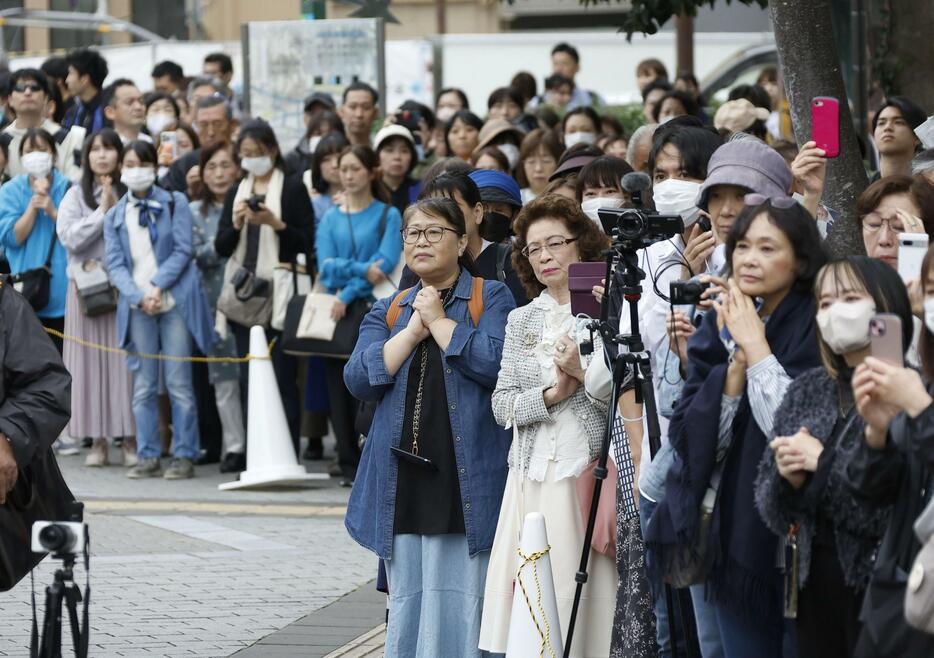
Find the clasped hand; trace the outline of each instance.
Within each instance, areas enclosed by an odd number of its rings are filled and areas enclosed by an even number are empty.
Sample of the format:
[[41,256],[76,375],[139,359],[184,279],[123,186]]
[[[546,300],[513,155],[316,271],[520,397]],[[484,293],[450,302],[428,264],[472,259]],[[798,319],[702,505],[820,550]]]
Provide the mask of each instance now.
[[737,346],[743,353],[742,357],[747,364],[753,365],[769,355],[770,351],[765,335],[765,325],[759,316],[752,299],[743,293],[732,279],[728,284],[728,290],[720,299],[713,302],[713,306],[717,313],[717,322],[720,329],[726,326]]
[[817,439],[811,435],[806,427],[801,427],[797,433],[791,436],[779,436],[772,440],[769,445],[774,453],[776,464],[780,475],[784,478],[795,488],[800,488],[805,481],[807,472],[816,472],[819,458],[823,451],[823,444]]

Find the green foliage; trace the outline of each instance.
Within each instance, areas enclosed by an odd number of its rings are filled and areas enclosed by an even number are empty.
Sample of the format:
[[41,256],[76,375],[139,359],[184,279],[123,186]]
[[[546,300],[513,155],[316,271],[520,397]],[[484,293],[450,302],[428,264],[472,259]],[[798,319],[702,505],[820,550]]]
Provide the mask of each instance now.
[[[706,5],[711,7],[715,5],[716,0],[629,0],[631,8],[622,12],[624,17],[619,29],[627,34],[627,38],[630,42],[634,33],[655,34],[664,23],[672,17],[683,13],[692,16],[696,16],[698,8]],[[579,0],[582,5],[586,6],[621,2],[621,0]],[[757,5],[763,8],[767,6],[769,0],[735,0],[737,2],[747,5]],[[728,5],[734,0],[724,0]]]
[[602,108],[602,114],[613,116],[620,121],[623,126],[627,136],[631,136],[636,129],[645,124],[642,105],[638,103],[623,105],[609,105]]

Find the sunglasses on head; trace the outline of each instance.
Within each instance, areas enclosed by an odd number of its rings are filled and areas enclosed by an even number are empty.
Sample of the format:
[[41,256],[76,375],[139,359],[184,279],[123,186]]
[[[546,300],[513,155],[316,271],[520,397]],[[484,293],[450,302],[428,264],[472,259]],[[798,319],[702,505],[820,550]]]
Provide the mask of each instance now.
[[44,90],[38,83],[17,83],[14,87],[14,91],[21,93],[28,91],[35,93],[37,93]]
[[768,203],[774,208],[783,209],[788,209],[792,207],[797,203],[794,198],[789,196],[777,197],[768,197],[764,195],[756,193],[751,193],[744,196],[744,202],[746,206],[756,207]]

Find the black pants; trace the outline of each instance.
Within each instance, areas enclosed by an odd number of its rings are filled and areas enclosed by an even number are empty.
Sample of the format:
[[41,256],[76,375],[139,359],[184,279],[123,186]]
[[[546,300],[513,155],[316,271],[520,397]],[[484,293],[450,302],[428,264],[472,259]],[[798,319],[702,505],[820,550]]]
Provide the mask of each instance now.
[[796,621],[798,658],[825,658],[853,656],[860,629],[859,614],[862,601],[862,592],[858,592],[845,584],[836,549],[832,546],[814,545],[812,551],[810,569],[806,587],[799,592],[798,613]]
[[[192,364],[192,384],[194,389],[197,407],[200,441],[200,447],[206,451],[211,460],[219,459],[222,445],[222,429],[217,409],[215,396],[213,387],[210,383],[208,364],[195,362]],[[199,351],[195,356],[203,356]]]
[[360,460],[360,451],[358,443],[358,437],[354,424],[358,403],[346,387],[343,378],[343,371],[346,360],[325,358],[328,393],[330,405],[330,418],[336,439],[336,444],[338,459],[344,477],[351,480],[355,478],[356,470]]
[[[40,321],[43,327],[56,330],[60,332],[64,333],[64,317],[59,317],[55,318],[39,318]],[[63,339],[57,336],[51,334],[47,334],[55,345],[60,355],[63,355]]]
[[[298,362],[296,358],[281,352],[281,340],[276,340],[271,353],[271,359],[291,436],[296,456],[299,456],[299,436],[301,421],[301,409],[297,379],[298,369]],[[238,355],[245,355],[249,353],[249,329],[230,321],[229,326],[234,336]],[[248,408],[249,362],[240,364],[240,384],[245,423],[247,422]],[[267,328],[266,333],[267,340],[280,337],[280,332]]]

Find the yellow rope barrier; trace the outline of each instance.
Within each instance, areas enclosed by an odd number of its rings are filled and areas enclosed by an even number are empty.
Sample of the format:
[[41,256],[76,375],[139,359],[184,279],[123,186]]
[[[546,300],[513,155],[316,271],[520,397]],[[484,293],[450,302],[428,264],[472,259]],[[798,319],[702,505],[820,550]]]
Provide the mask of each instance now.
[[[542,595],[537,566],[538,560],[546,556],[550,551],[550,545],[544,550],[526,556],[519,547],[516,552],[523,561],[520,565],[516,577],[528,608],[533,622],[541,639],[539,658],[544,658],[546,646],[551,658],[556,658],[553,647],[550,641],[550,625],[541,600]],[[521,579],[522,569],[532,563],[534,579],[536,586],[536,602],[546,629],[543,631],[539,623],[527,592]]]
[[[249,354],[242,357],[185,357],[169,355],[140,353],[130,352],[124,349],[100,344],[67,335],[57,330],[45,327],[45,331],[51,335],[74,343],[83,347],[126,356],[134,356],[144,359],[166,361],[204,363],[246,363],[252,360],[270,360],[270,356],[256,356]],[[276,341],[275,337],[267,346],[270,353]]]

